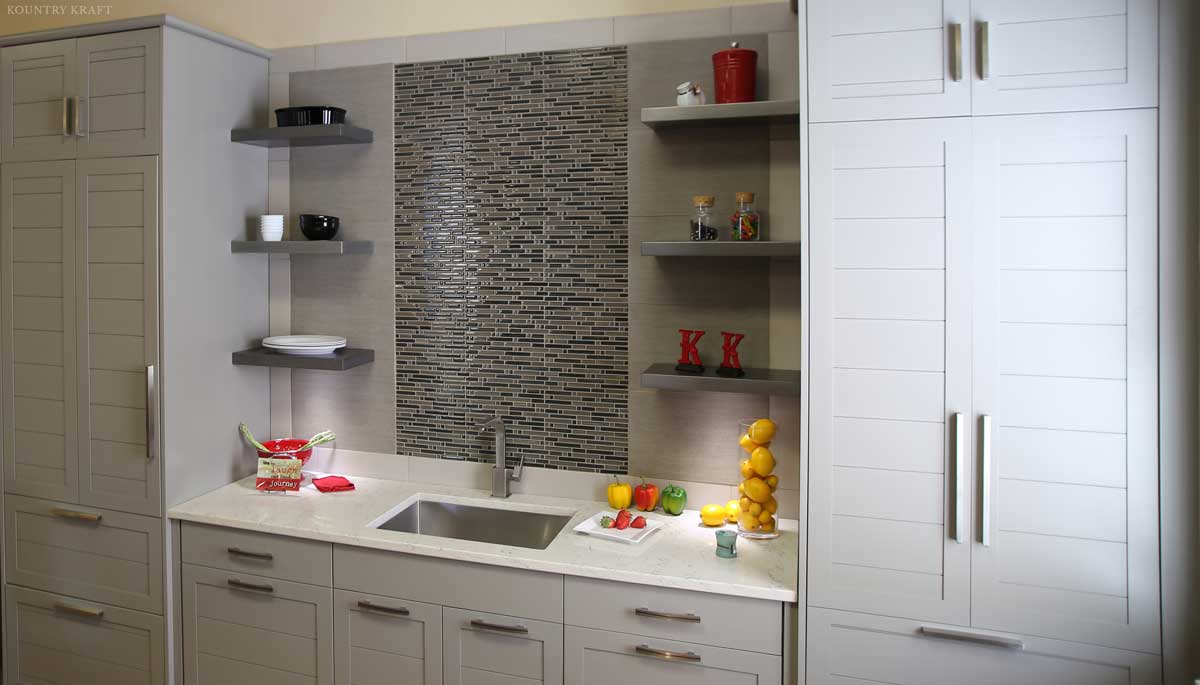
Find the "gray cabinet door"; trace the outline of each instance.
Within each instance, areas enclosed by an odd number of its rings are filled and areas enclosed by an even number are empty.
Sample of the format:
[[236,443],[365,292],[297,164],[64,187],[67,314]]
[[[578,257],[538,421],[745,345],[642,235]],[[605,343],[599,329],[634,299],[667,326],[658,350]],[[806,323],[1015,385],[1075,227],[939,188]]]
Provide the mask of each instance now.
[[131,610],[8,585],[5,604],[6,682],[45,685],[162,685],[166,680],[164,624],[162,617]]
[[337,685],[392,685],[399,682],[408,685],[442,685],[442,607],[394,598],[337,590],[335,594],[335,611],[334,620],[336,679]]
[[782,658],[778,656],[649,638],[640,636],[566,626],[565,685],[607,685],[611,683],[652,683],[656,685],[782,685]]
[[814,125],[811,130],[811,400],[808,601],[812,605],[963,624],[970,621],[970,386],[971,380],[969,187],[970,121],[960,118]]
[[74,503],[78,499],[76,318],[75,163],[70,161],[3,164],[0,200],[0,292],[2,296],[0,331],[0,381],[3,385],[2,437],[6,492]]
[[980,439],[981,530],[972,553],[972,625],[986,628],[1151,652],[1160,649],[1157,501],[1156,128],[1153,109],[1114,112],[980,118],[974,121],[976,263],[974,412],[991,427]]
[[443,611],[443,685],[497,685],[543,683],[547,685],[561,685],[563,676],[563,624],[445,607]]
[[183,564],[182,580],[185,685],[226,685],[232,683],[261,683],[273,685],[333,685],[332,589],[269,578]]
[[58,41],[10,47],[0,50],[0,130],[0,158],[5,162],[69,159],[76,157],[76,138],[73,133],[74,98],[76,86],[76,40],[69,39]]
[[158,157],[85,160],[78,161],[76,183],[78,224],[75,252],[79,260],[76,288],[76,326],[80,334],[77,363],[80,501],[89,505],[153,515],[161,512],[161,462],[156,445],[148,443],[158,406],[147,406],[152,376],[149,368],[157,365],[158,350],[157,285],[158,225]]
[[78,142],[78,158],[147,155],[157,154],[161,149],[161,111],[162,89],[161,66],[161,30],[155,28],[81,38],[77,40],[76,51],[78,126],[75,132]]

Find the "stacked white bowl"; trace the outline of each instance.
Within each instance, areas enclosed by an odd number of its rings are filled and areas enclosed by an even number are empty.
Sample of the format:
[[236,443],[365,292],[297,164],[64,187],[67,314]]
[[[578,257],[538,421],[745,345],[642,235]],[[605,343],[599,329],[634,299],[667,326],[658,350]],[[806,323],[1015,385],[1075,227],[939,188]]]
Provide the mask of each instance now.
[[284,227],[283,224],[283,215],[260,215],[260,236],[263,241],[281,241]]

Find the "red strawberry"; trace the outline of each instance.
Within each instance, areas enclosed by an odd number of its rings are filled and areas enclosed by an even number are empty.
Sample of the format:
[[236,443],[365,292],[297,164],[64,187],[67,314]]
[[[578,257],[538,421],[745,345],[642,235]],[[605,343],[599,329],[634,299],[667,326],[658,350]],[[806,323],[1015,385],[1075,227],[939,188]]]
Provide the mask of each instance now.
[[647,522],[644,516],[640,515],[633,519],[630,525],[633,528],[641,529],[646,527]]
[[619,530],[623,530],[629,527],[632,520],[632,516],[628,510],[622,508],[618,513],[614,523],[614,527]]

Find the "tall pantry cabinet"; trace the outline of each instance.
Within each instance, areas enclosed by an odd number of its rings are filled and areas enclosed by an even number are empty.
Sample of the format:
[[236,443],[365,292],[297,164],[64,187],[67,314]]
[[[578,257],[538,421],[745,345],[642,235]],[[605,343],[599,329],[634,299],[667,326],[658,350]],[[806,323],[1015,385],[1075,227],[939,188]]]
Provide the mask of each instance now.
[[166,683],[174,659],[172,527],[162,515],[166,507],[243,475],[249,463],[235,434],[239,419],[266,427],[268,390],[264,371],[231,366],[228,355],[267,327],[266,264],[232,259],[227,242],[245,237],[249,219],[266,209],[265,152],[228,143],[228,130],[263,118],[267,63],[263,52],[165,16],[0,40],[0,445],[3,467],[4,674],[6,682]]
[[811,334],[807,682],[971,683],[1161,683],[1158,505],[1157,208],[1157,3],[1152,0],[1084,0],[1069,3],[809,0]]

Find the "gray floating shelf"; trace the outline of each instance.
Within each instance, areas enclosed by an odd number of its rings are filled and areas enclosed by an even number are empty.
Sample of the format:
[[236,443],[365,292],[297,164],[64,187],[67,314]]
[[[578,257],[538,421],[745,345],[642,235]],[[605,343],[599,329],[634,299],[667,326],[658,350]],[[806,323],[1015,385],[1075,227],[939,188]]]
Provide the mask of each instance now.
[[231,241],[231,251],[235,253],[322,255],[373,254],[373,241],[349,241],[321,240],[315,241],[293,240],[291,241]]
[[642,256],[705,257],[765,257],[798,258],[800,254],[800,241],[645,241],[640,244]]
[[744,103],[717,104],[682,107],[683,106],[650,107],[641,109],[641,120],[643,124],[653,127],[662,127],[730,123],[778,123],[799,124],[799,100],[776,100]]
[[652,365],[642,372],[640,379],[642,387],[679,391],[707,391],[749,394],[786,395],[800,395],[800,372],[791,370],[759,369],[745,369],[746,375],[740,378],[728,378],[716,375],[716,366],[708,367],[703,374],[686,374],[675,371],[674,364],[661,363]]
[[235,129],[231,130],[230,138],[232,142],[236,142],[263,147],[292,147],[353,144],[365,144],[373,141],[373,131],[346,124],[325,124],[321,125]]
[[260,347],[232,353],[232,364],[282,368],[339,371],[347,370],[354,367],[373,362],[375,355],[374,350],[357,348],[343,348],[329,354],[317,355],[289,355]]

